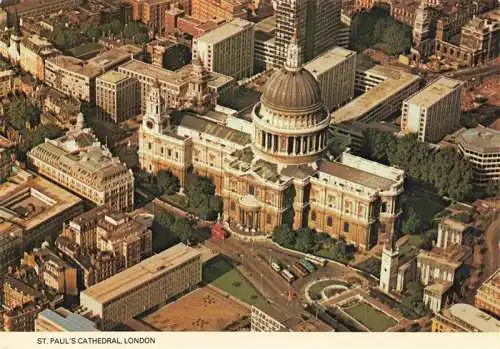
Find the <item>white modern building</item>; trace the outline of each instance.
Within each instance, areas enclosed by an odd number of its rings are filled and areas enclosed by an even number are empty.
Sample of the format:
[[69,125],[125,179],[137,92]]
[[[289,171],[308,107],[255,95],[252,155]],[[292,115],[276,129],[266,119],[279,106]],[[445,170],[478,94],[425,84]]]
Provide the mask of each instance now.
[[193,45],[195,53],[200,57],[206,69],[210,72],[214,72],[230,76],[239,80],[253,75],[254,53],[254,24],[248,21],[241,19],[234,19],[234,20],[221,26],[194,40]]
[[454,132],[459,128],[461,112],[461,91],[463,83],[457,80],[442,77],[437,80],[405,101],[403,103],[401,125],[401,131],[406,134],[411,133],[417,134],[419,140],[432,143],[438,142],[445,136]]

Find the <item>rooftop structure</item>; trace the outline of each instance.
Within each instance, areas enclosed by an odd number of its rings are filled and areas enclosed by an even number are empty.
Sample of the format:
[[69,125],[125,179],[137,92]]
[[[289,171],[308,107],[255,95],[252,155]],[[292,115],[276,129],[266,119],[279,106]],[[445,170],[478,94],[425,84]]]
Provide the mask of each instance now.
[[477,291],[474,301],[475,306],[497,316],[500,316],[500,267],[481,285]]
[[109,82],[115,84],[128,78],[123,74],[119,72],[115,71],[109,71],[104,74],[100,76],[99,75],[99,79],[104,80],[102,81]]

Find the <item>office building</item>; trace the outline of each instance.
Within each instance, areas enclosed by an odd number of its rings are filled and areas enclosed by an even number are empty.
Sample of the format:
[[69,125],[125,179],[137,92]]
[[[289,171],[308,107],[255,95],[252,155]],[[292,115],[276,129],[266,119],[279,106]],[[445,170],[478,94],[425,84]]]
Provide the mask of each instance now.
[[485,187],[489,184],[496,184],[500,183],[500,132],[490,128],[479,127],[461,131],[457,138],[458,152],[471,163],[475,171],[475,184],[480,187]]
[[187,65],[176,71],[172,71],[136,60],[133,60],[120,66],[118,71],[129,77],[135,78],[140,82],[141,88],[141,110],[143,113],[146,109],[146,104],[149,93],[157,79],[160,85],[162,98],[164,99],[167,107],[177,109],[181,109],[187,106],[190,92],[197,94],[195,85],[200,87],[199,94],[210,100],[210,105],[215,105],[217,99],[222,99],[231,98],[236,82],[232,77],[227,76],[213,72],[207,73],[200,60],[194,60],[193,64]]
[[116,123],[120,123],[134,117],[140,113],[140,84],[135,78],[127,77],[122,73],[114,71],[110,71],[96,78],[96,103],[98,115],[101,119],[107,120]]
[[[39,246],[45,241],[54,241],[63,226],[63,222],[72,218],[83,211],[83,201],[76,196],[45,179],[23,170],[19,169],[8,180],[0,185],[0,202],[2,222],[0,226],[0,234],[8,236],[21,236],[24,250]],[[13,243],[12,247],[17,250],[17,243]]]
[[432,320],[432,332],[485,332],[498,333],[500,330],[500,321],[469,304],[461,303],[453,305],[449,308],[436,315]]
[[201,253],[181,243],[145,260],[138,264],[119,273],[104,281],[92,286],[80,293],[80,305],[91,311],[93,316],[99,318],[102,329],[107,330],[111,329],[122,321],[129,319],[186,291],[200,283],[202,278]]
[[341,6],[341,0],[277,0],[274,5],[277,26],[275,39],[276,47],[276,66],[282,66],[286,60],[287,48],[294,34],[298,36],[298,44],[301,49],[302,61],[308,61],[335,45],[335,39],[340,28]]
[[367,123],[374,121],[381,121],[400,111],[404,100],[412,95],[419,90],[421,79],[419,76],[408,73],[398,69],[385,66],[376,65],[374,66],[358,65],[356,69],[355,92],[362,94],[347,104],[332,113],[332,123],[340,123],[345,121],[354,120],[361,121]]
[[356,52],[339,47],[336,47],[329,50],[325,53],[304,65],[304,68],[308,70],[317,80],[321,88],[323,101],[327,106],[330,111],[338,109],[350,101],[354,98],[354,86],[356,67]]
[[194,54],[200,58],[208,72],[214,72],[233,77],[234,79],[239,80],[253,75],[254,39],[254,26],[251,22],[241,19],[236,19],[221,26],[198,38],[193,40]]
[[276,16],[271,16],[255,24],[254,51],[254,69],[259,72],[271,69],[275,66],[276,54],[276,46],[275,42],[276,30]]
[[45,79],[45,62],[47,59],[55,57],[61,54],[61,52],[55,48],[53,44],[46,39],[37,35],[32,35],[21,40],[20,47],[20,60],[19,62],[21,69],[31,74],[36,79],[43,82]]
[[70,311],[61,307],[54,310],[50,309],[46,309],[37,314],[35,322],[35,332],[94,332],[98,331],[97,326],[94,322],[79,314]]
[[[250,0],[191,0],[191,15],[198,20],[205,22],[211,20],[219,21],[222,20],[228,22],[238,18],[241,19],[246,19],[248,16],[248,11],[249,5],[253,2]],[[188,9],[183,8],[188,11]]]
[[92,202],[98,205],[107,205],[119,211],[129,211],[133,208],[134,200],[134,179],[132,171],[116,157],[113,157],[108,148],[100,143],[89,128],[84,128],[84,121],[83,114],[80,114],[76,126],[61,137],[53,140],[49,139],[27,152],[29,164],[41,174]]
[[50,86],[74,98],[89,102],[95,102],[96,98],[96,78],[105,72],[113,69],[136,56],[141,54],[142,48],[131,45],[124,45],[109,50],[99,55],[88,60],[83,60],[73,57],[60,55],[46,60],[45,65],[45,83]]
[[460,127],[462,82],[442,77],[403,102],[401,124],[401,131],[404,133],[415,133],[420,141],[424,142],[437,143],[445,136],[454,132]]
[[500,317],[500,269],[497,269],[478,289],[474,299],[474,305],[478,308],[483,310],[497,317]]

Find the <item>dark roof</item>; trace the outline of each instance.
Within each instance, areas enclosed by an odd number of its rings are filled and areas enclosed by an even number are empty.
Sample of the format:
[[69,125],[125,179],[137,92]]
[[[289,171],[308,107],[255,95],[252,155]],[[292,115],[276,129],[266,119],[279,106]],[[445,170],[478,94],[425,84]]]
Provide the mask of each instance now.
[[390,189],[395,182],[392,180],[367,172],[348,166],[338,162],[321,161],[319,167],[319,171],[354,182],[355,183],[369,187],[376,190],[386,190]]

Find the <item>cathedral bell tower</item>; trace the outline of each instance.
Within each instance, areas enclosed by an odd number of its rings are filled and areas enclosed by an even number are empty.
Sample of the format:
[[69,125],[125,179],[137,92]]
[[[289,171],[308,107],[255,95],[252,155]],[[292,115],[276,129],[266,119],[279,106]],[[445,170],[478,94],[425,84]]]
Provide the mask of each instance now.
[[161,95],[160,82],[156,79],[151,88],[147,98],[146,105],[146,110],[145,114],[143,118],[143,128],[146,130],[158,133],[170,128],[170,115],[167,113],[164,100]]
[[399,248],[395,246],[394,233],[391,233],[388,243],[384,245],[382,253],[379,288],[384,292],[388,293],[395,288],[397,281],[397,277],[399,262]]

